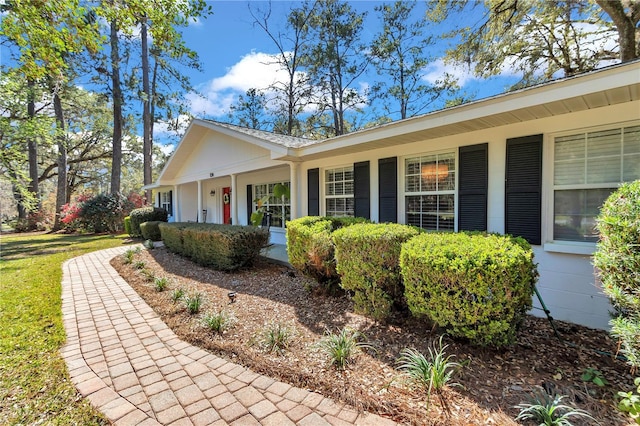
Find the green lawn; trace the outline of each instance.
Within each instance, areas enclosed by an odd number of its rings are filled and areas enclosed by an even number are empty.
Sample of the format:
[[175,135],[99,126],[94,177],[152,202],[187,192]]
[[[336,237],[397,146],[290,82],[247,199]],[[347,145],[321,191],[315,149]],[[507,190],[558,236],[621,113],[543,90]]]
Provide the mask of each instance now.
[[69,378],[65,364],[58,351],[65,341],[65,335],[61,319],[61,266],[64,261],[91,251],[124,245],[125,236],[94,235],[80,236],[37,234],[25,235],[14,234],[0,236],[0,424],[92,424],[107,424],[103,417],[79,396]]

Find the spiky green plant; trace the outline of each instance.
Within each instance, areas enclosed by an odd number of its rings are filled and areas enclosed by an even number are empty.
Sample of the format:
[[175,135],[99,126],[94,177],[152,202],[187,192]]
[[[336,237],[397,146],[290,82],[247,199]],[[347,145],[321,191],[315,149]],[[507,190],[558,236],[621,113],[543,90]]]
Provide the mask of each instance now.
[[221,333],[228,329],[232,328],[236,321],[235,316],[231,313],[224,310],[220,311],[214,310],[205,314],[202,319],[203,325],[210,330],[216,333]]
[[156,291],[161,292],[165,290],[168,284],[168,279],[165,277],[156,277],[154,281],[154,287]]
[[540,391],[532,394],[532,398],[530,403],[521,403],[515,407],[521,410],[515,420],[517,421],[526,420],[533,420],[542,426],[574,426],[569,419],[573,417],[580,417],[594,420],[588,412],[561,403],[566,396],[558,395],[550,395],[545,392]]
[[133,265],[135,269],[136,269],[140,270],[145,268],[146,265],[144,261],[136,261]]
[[183,301],[186,307],[189,314],[194,315],[199,312],[204,301],[204,295],[199,292],[195,292],[187,294],[183,297]]
[[261,339],[262,347],[268,352],[274,352],[281,353],[288,349],[289,344],[295,333],[295,327],[290,327],[280,323],[269,323],[263,330],[261,334]]
[[442,394],[442,390],[449,384],[454,374],[460,366],[460,364],[452,361],[453,355],[446,355],[446,350],[449,345],[443,345],[443,337],[441,336],[437,345],[428,348],[428,358],[417,350],[408,348],[401,351],[398,361],[398,368],[412,384],[427,391],[427,408],[430,402],[432,391],[437,393],[445,409],[447,405]]
[[129,264],[133,263],[133,260],[136,253],[136,251],[132,249],[128,249],[123,255],[123,260],[125,264]]
[[333,333],[329,332],[325,333],[325,337],[320,342],[320,348],[330,357],[330,365],[334,366],[338,369],[344,369],[351,360],[355,353],[363,349],[372,347],[370,344],[364,341],[365,337],[361,332],[348,328],[344,328],[337,333]]
[[174,303],[176,303],[181,300],[184,296],[185,292],[183,288],[176,288],[172,291],[171,296],[171,298]]

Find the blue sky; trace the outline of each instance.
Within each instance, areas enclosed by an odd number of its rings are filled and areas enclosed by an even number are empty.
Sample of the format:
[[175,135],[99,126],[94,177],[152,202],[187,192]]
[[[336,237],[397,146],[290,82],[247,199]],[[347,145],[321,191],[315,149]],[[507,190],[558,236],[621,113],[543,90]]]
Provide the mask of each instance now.
[[[210,2],[214,14],[186,28],[183,35],[187,45],[199,54],[204,72],[190,72],[193,85],[204,97],[188,94],[192,114],[198,117],[204,117],[226,121],[229,105],[237,100],[237,96],[252,87],[265,88],[278,76],[275,67],[264,64],[270,60],[268,55],[276,52],[275,46],[261,28],[253,25],[253,20],[248,10],[249,4],[246,0],[238,1],[224,0]],[[481,81],[474,79],[468,71],[462,68],[454,70],[448,66],[448,72],[454,71],[458,77],[463,90],[477,99],[487,97],[502,92],[517,80],[513,75],[507,75]],[[373,7],[385,3],[381,1],[350,1],[358,11],[368,12],[365,22],[364,31],[361,35],[363,42],[368,42],[380,28],[380,20]],[[280,1],[273,1],[270,24],[276,29],[283,29],[285,17],[292,5],[300,2]],[[439,59],[425,71],[425,79],[435,78],[441,75],[444,65]],[[378,77],[373,68],[358,82],[362,86],[370,85]],[[445,41],[436,46],[438,50],[430,53],[435,57],[441,57],[447,45]],[[268,7],[268,1],[251,1],[250,6],[255,9]],[[424,2],[419,1],[415,13],[424,14]],[[435,28],[433,32],[444,31],[447,27]]]

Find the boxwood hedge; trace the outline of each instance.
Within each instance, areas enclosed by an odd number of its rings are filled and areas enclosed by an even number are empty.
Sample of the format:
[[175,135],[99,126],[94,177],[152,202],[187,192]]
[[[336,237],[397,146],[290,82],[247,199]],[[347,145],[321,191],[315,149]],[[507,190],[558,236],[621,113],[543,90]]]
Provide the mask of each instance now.
[[420,235],[404,244],[400,257],[401,272],[404,280],[406,298],[410,311],[417,316],[425,316],[439,325],[446,328],[451,335],[469,339],[472,343],[483,346],[504,346],[514,343],[517,328],[532,305],[532,296],[538,275],[531,248],[524,239],[495,235],[471,235],[463,233],[451,234],[428,233]]
[[335,250],[331,235],[337,229],[357,223],[368,222],[364,218],[307,216],[287,222],[287,251],[290,265],[328,288],[334,287],[340,279],[336,269],[336,263],[334,254]]
[[142,223],[150,221],[156,221],[167,222],[168,218],[168,214],[165,209],[156,207],[144,207],[135,209],[130,212],[131,234],[132,237],[141,237],[142,233],[140,226]]
[[148,222],[143,222],[140,226],[142,236],[145,240],[160,241],[161,239],[161,234],[159,228],[159,224],[164,222],[158,221],[146,221]]
[[403,305],[404,291],[401,278],[399,261],[402,244],[422,232],[418,228],[399,224],[357,224],[335,231],[333,235],[337,265],[337,271],[341,277],[340,285],[343,289],[354,291],[355,310],[378,320],[384,320],[390,315],[393,305]]
[[189,258],[199,264],[221,270],[230,271],[252,263],[269,240],[269,231],[263,228],[248,226],[188,223],[160,223],[159,227],[165,246],[171,251]]

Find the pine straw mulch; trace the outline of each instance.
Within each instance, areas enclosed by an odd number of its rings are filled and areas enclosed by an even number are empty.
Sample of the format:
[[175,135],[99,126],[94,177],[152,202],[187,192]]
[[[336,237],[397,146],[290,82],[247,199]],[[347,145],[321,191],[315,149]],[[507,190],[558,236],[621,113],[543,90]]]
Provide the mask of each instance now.
[[[259,260],[250,268],[228,274],[200,266],[161,247],[136,253],[134,263],[141,261],[154,277],[168,277],[169,285],[165,291],[157,292],[149,278],[118,256],[110,262],[180,338],[224,358],[248,367],[254,371],[333,398],[406,424],[417,425],[510,425],[518,413],[517,404],[530,401],[533,390],[568,395],[563,402],[588,411],[601,425],[622,425],[627,423],[615,408],[616,391],[631,389],[633,380],[626,365],[605,352],[615,351],[616,345],[605,332],[556,321],[556,326],[566,343],[556,339],[548,320],[529,316],[519,332],[516,346],[500,350],[476,347],[446,336],[447,353],[455,356],[454,360],[462,365],[453,378],[460,386],[448,387],[443,395],[449,414],[438,397],[432,397],[428,405],[425,391],[410,388],[395,368],[400,351],[405,348],[414,348],[425,354],[442,333],[427,323],[399,314],[387,324],[379,324],[354,312],[348,295],[330,296],[321,294],[313,283],[290,269]],[[327,330],[334,332],[345,327],[359,329],[376,349],[361,352],[343,372],[328,365],[328,358],[317,345]],[[206,297],[201,312],[223,309],[233,313],[237,321],[235,327],[218,336],[202,326],[201,315],[189,315],[182,303],[172,303],[171,290],[179,287],[203,293]],[[277,323],[295,328],[295,336],[284,354],[268,353],[261,347],[261,336],[269,325]],[[601,371],[610,384],[602,387],[580,380],[586,367]],[[227,295],[231,291],[237,292],[236,302],[231,304]],[[576,418],[576,424],[591,424],[583,418]]]

